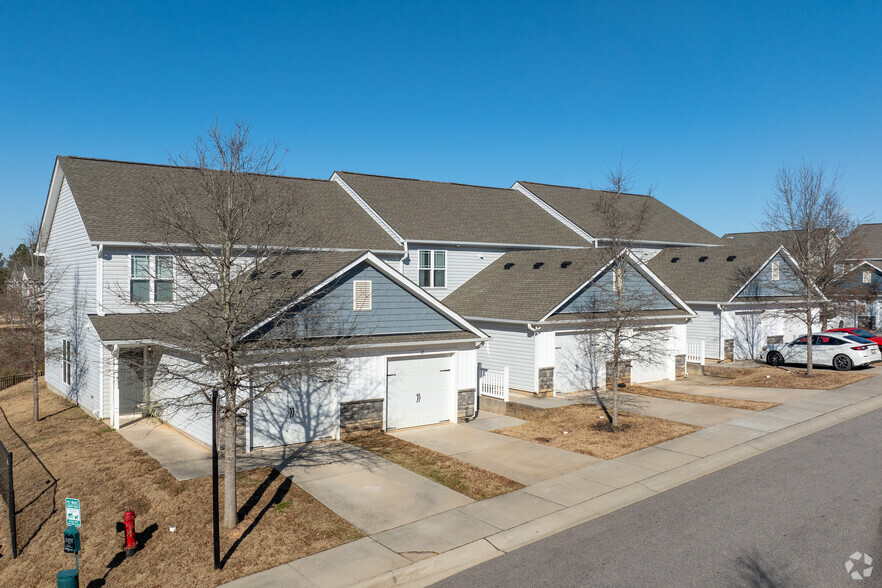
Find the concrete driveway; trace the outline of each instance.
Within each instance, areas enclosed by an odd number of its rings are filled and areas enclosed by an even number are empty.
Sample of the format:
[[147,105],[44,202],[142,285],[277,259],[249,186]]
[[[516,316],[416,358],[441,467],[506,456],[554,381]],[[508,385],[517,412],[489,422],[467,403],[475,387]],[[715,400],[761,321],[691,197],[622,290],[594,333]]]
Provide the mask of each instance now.
[[394,436],[438,452],[442,453],[524,484],[529,485],[562,475],[600,461],[596,458],[506,436],[460,424],[443,424],[390,432]]

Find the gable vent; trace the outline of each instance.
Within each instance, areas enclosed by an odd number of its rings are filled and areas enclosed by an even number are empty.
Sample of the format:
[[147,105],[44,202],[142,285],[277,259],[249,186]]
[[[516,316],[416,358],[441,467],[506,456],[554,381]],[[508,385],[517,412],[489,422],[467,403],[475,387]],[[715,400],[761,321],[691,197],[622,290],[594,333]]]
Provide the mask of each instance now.
[[674,257],[671,259],[671,263],[676,263],[678,262],[680,258],[678,257]]
[[509,262],[504,265],[504,269],[507,270],[511,269],[515,264],[513,262]]
[[561,268],[568,268],[572,263],[572,261],[563,261],[560,265]]
[[544,262],[537,262],[533,264],[533,269],[537,269],[541,268],[544,264]]
[[701,262],[705,262],[708,258],[708,256],[701,256],[698,261]]
[[372,309],[372,282],[369,280],[353,280],[353,311],[368,311]]
[[727,257],[727,262],[731,262],[735,260],[736,259],[736,255],[731,255]]
[[295,279],[301,276],[304,272],[302,269],[296,269],[298,270],[294,270],[291,274],[291,279]]

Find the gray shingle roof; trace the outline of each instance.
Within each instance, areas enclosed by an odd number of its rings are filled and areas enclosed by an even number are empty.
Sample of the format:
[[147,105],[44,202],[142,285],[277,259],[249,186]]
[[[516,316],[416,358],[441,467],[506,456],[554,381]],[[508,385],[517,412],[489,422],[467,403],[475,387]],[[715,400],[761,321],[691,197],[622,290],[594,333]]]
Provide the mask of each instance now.
[[[462,316],[530,321],[540,320],[566,299],[609,262],[609,249],[580,249],[576,250],[532,250],[506,253],[445,298],[444,303]],[[665,315],[675,314],[679,311],[664,311]],[[572,262],[566,267],[561,267],[564,261]],[[538,268],[533,268],[539,261],[543,264]],[[509,269],[505,269],[507,264],[514,264]]]
[[882,260],[882,223],[868,223],[859,225],[852,234],[858,243],[858,248],[864,252],[863,259]]
[[[649,204],[648,215],[644,227],[636,238],[641,241],[687,244],[717,244],[720,240],[715,235],[650,195],[622,194],[615,196],[626,210],[635,208],[648,200]],[[593,237],[602,239],[613,237],[603,234],[604,226],[596,212],[596,204],[601,195],[610,193],[603,191],[519,181],[519,183]]]
[[[157,229],[144,222],[144,204],[156,182],[166,183],[170,180],[172,170],[187,169],[168,166],[60,156],[58,162],[70,186],[90,239],[94,241],[147,242],[161,241],[162,237]],[[316,231],[320,242],[309,246],[355,249],[397,250],[402,248],[336,183],[331,181],[273,176],[267,184],[267,189],[282,194],[290,193],[295,215],[306,225],[320,228]],[[284,246],[284,236],[280,236],[280,244]]]
[[[680,247],[664,249],[649,261],[646,265],[681,298],[688,303],[697,301],[712,302],[724,302],[729,300],[740,288],[772,255],[780,245],[772,244],[763,246],[747,247],[731,246],[709,247]],[[734,255],[733,261],[727,260]],[[677,257],[676,263],[671,261]]]
[[588,243],[518,191],[510,189],[358,174],[349,172],[337,172],[340,177],[368,203],[397,232],[407,240],[573,246],[584,248]]

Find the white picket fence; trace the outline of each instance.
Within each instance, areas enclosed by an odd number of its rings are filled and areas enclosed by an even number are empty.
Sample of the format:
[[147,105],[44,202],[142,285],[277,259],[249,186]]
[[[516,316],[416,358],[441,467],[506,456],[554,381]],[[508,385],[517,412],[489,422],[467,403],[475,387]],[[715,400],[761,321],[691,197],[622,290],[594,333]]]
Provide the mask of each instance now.
[[701,365],[705,365],[705,341],[687,341],[686,346],[686,363],[697,363]]
[[509,369],[507,366],[500,370],[493,370],[483,367],[479,362],[478,367],[479,393],[482,395],[503,400],[507,402],[509,399]]

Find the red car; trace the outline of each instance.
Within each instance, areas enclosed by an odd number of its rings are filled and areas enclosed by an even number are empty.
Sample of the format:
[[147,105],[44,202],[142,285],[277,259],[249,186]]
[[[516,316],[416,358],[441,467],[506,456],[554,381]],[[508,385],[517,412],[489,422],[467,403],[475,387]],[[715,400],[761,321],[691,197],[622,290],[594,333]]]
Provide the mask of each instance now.
[[834,329],[829,329],[825,332],[846,332],[874,342],[880,346],[882,350],[882,337],[860,328],[836,328]]

